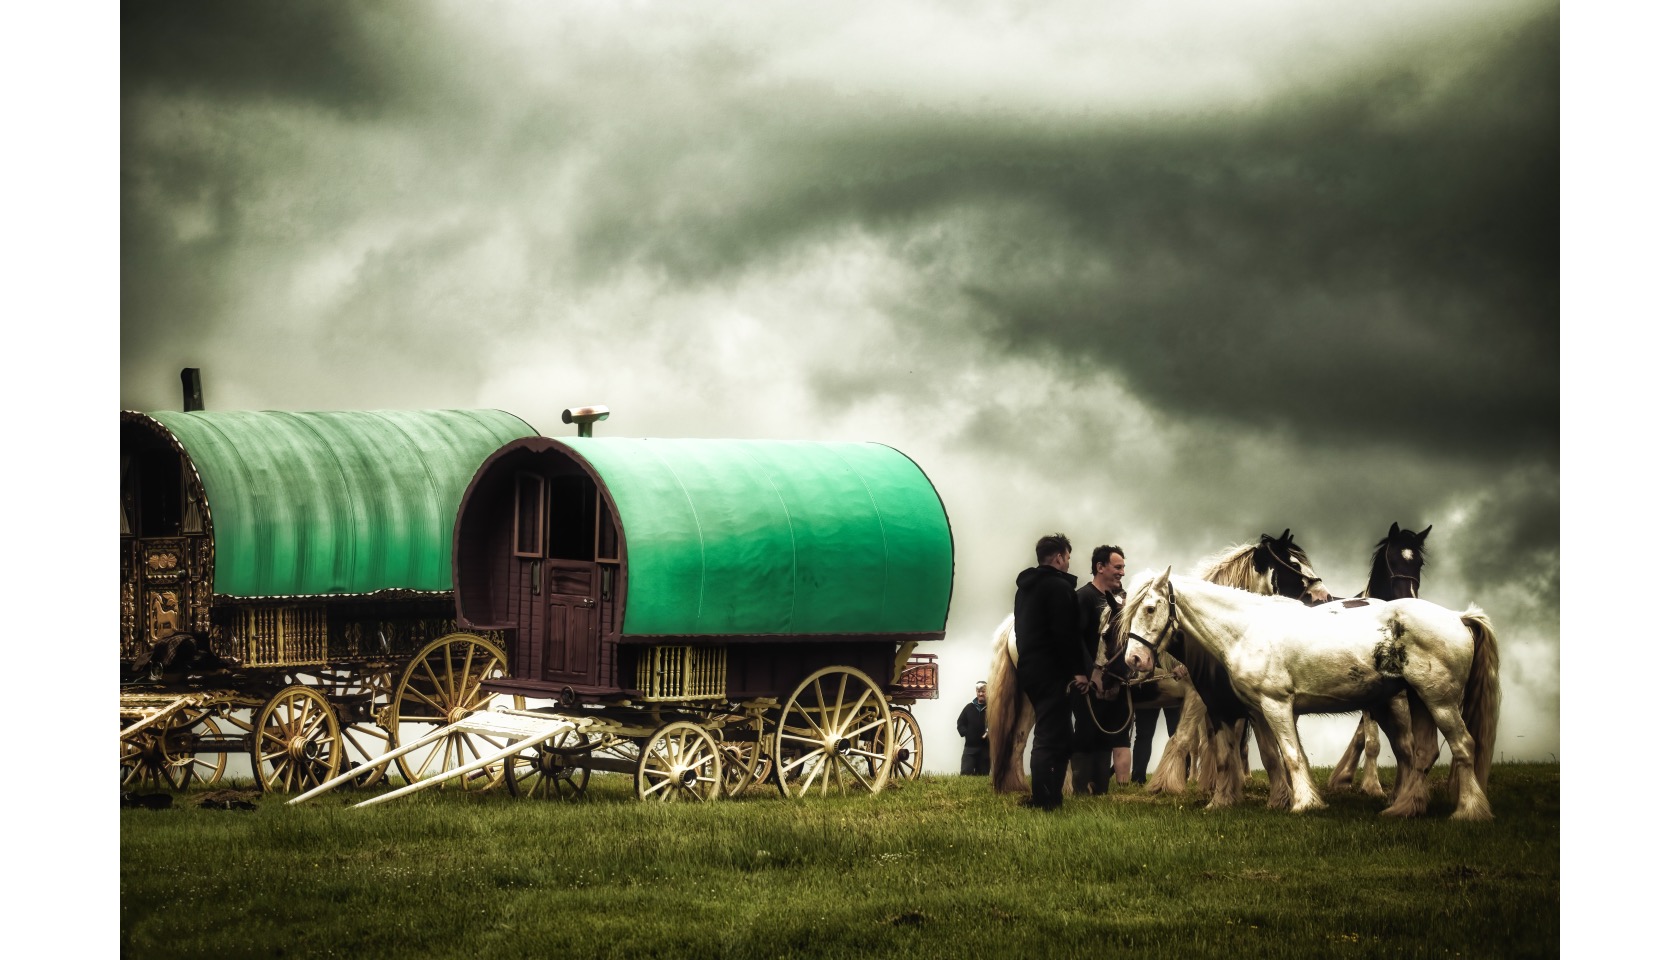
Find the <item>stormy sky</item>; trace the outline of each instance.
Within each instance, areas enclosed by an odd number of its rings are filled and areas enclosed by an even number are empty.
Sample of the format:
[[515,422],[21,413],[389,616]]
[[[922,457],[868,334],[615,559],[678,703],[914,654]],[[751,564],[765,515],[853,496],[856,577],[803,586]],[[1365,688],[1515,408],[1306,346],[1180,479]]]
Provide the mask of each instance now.
[[[503,408],[560,437],[564,407],[603,402],[613,409],[601,435],[880,440],[915,458],[940,490],[953,524],[957,573],[938,700],[919,707],[932,773],[957,769],[954,723],[1039,534],[1066,531],[1082,560],[1100,542],[1123,544],[1133,568],[1185,567],[1226,546],[1290,527],[1336,594],[1362,589],[1373,546],[1391,525],[1433,528],[1422,596],[1456,609],[1479,603],[1500,634],[1505,705],[1499,748],[1506,759],[1553,760],[1559,748],[1559,9],[1550,2],[989,3],[147,3],[122,6],[120,90],[120,399],[123,409],[179,409],[179,368],[200,366],[210,409]],[[1313,763],[1333,764],[1353,726],[1341,717],[1301,723]]]

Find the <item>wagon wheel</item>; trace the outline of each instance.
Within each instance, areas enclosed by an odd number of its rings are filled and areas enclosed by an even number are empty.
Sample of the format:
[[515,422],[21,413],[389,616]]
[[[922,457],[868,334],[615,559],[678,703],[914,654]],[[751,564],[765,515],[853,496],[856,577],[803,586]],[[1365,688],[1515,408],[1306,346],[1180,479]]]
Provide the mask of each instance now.
[[137,786],[183,790],[195,783],[212,784],[219,781],[226,768],[227,752],[214,746],[201,749],[201,738],[208,737],[219,741],[221,728],[207,711],[199,714],[182,715],[141,731],[122,742],[122,788],[127,789]]
[[908,710],[895,707],[890,712],[894,748],[890,756],[890,776],[902,780],[913,780],[918,778],[922,767],[922,736],[919,724]]
[[720,755],[723,766],[723,793],[730,798],[738,796],[749,786],[762,782],[768,774],[768,763],[758,739],[726,741],[720,744]]
[[[482,681],[504,676],[508,662],[503,651],[482,637],[458,632],[432,641],[412,658],[395,690],[392,709],[386,713],[386,724],[393,750],[424,735],[415,733],[411,725],[438,726],[457,722],[473,712],[489,708],[499,695],[481,689]],[[395,758],[405,780],[410,783],[500,752],[505,745],[485,735],[455,731],[427,746],[419,760],[411,754]],[[501,763],[461,774],[460,786],[487,789],[497,785],[501,778]],[[524,709],[524,697],[512,697],[514,708]]]
[[825,796],[831,790],[842,793],[859,789],[878,794],[888,780],[889,766],[885,761],[894,748],[888,703],[880,689],[864,672],[852,667],[837,666],[819,669],[799,684],[787,700],[776,728],[772,757],[778,786],[784,795],[802,797],[813,790]]
[[590,741],[574,728],[536,745],[532,754],[522,753],[504,758],[502,766],[502,777],[513,796],[543,799],[571,799],[581,795],[587,788],[591,771],[589,762],[592,746]]
[[266,703],[253,719],[251,756],[254,776],[263,791],[294,791],[314,787],[338,774],[343,757],[339,723],[331,704],[316,685],[294,684],[283,689]]
[[717,743],[703,726],[690,721],[679,721],[660,726],[642,749],[636,776],[637,793],[641,800],[668,802],[679,800],[707,801],[718,798],[723,783],[722,762]]

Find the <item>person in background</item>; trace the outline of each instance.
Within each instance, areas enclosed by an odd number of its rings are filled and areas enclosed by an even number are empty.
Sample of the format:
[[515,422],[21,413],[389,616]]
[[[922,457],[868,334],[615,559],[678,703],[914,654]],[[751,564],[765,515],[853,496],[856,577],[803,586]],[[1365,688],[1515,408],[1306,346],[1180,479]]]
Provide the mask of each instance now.
[[987,682],[979,680],[976,684],[974,699],[963,707],[957,720],[957,731],[964,740],[960,771],[961,775],[990,775],[990,755],[985,714]]
[[1045,811],[1059,810],[1063,801],[1063,785],[1072,751],[1072,712],[1074,695],[1082,695],[1091,687],[1079,633],[1079,607],[1074,593],[1079,580],[1068,572],[1072,548],[1067,536],[1058,533],[1041,537],[1035,547],[1038,564],[1018,574],[1014,608],[1019,684],[1034,708],[1033,745],[1029,762],[1031,795],[1023,804]]

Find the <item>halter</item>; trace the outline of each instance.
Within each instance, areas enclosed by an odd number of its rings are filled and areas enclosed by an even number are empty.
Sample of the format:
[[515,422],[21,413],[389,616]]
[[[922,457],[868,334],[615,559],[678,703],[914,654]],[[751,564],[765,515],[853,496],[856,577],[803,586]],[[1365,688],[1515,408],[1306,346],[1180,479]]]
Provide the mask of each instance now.
[[1173,639],[1170,635],[1178,621],[1178,615],[1176,605],[1176,594],[1170,579],[1167,584],[1168,590],[1169,615],[1156,640],[1152,642],[1146,638],[1132,631],[1128,631],[1127,636],[1128,640],[1134,640],[1150,650],[1154,659],[1159,662],[1162,648]]
[[1384,565],[1388,572],[1392,588],[1392,582],[1397,580],[1410,581],[1413,586],[1413,596],[1421,596],[1421,582],[1419,577],[1396,573],[1389,558],[1389,553],[1395,546],[1390,543],[1385,543],[1382,555]]
[[1278,593],[1277,580],[1277,571],[1279,567],[1286,567],[1301,576],[1303,583],[1302,596],[1306,596],[1310,591],[1310,583],[1316,579],[1321,581],[1321,578],[1309,578],[1306,572],[1292,556],[1286,560],[1278,556],[1273,545],[1279,541],[1267,539],[1260,543],[1274,562],[1270,575],[1274,593]]

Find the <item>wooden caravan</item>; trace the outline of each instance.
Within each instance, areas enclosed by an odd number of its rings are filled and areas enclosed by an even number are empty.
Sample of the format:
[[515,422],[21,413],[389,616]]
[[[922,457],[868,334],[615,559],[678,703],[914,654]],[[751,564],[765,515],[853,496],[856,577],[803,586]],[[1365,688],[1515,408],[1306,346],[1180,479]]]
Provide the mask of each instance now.
[[[468,635],[455,630],[450,551],[461,494],[488,453],[535,431],[520,419],[500,411],[222,412],[123,412],[121,416],[121,652],[124,785],[181,787],[222,775],[228,752],[250,752],[255,779],[266,789],[298,789],[327,780],[344,768],[384,753],[407,726],[444,723],[452,710],[482,707],[476,683],[440,690],[432,678],[460,666],[477,677],[498,674],[505,662],[495,633]],[[379,778],[381,765],[363,769],[363,781]]]
[[[570,771],[602,762],[602,747],[620,745],[635,764],[644,795],[661,792],[661,770],[647,771],[670,732],[654,718],[681,717],[711,739],[728,792],[772,772],[785,792],[881,786],[890,772],[913,776],[920,768],[920,737],[905,705],[937,693],[936,663],[914,645],[943,638],[951,594],[953,549],[948,519],[934,486],[915,463],[892,447],[869,443],[524,437],[509,442],[484,460],[462,499],[454,546],[457,612],[461,626],[507,637],[509,671],[486,688],[549,701],[583,721],[583,736],[546,756],[550,765]],[[851,717],[829,716],[819,734],[811,716],[849,703]],[[540,751],[519,761],[534,770],[546,759]],[[814,738],[827,754],[807,750]]]

